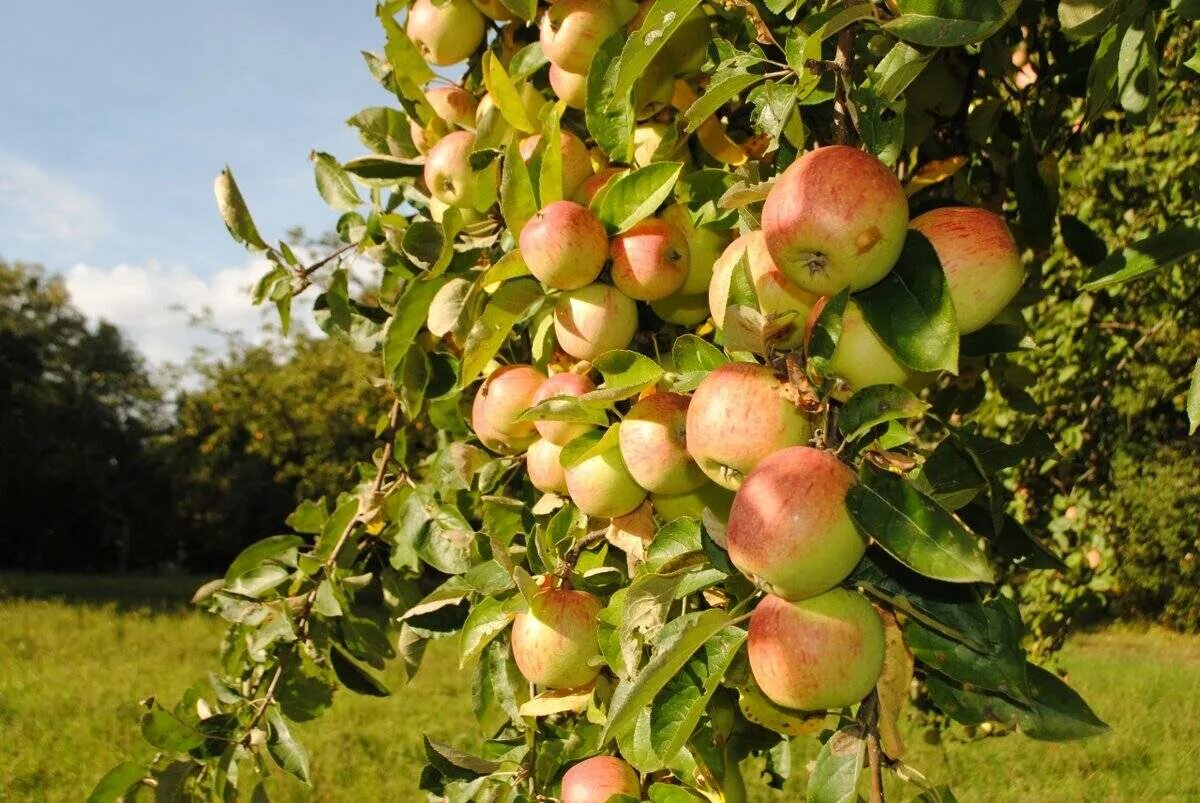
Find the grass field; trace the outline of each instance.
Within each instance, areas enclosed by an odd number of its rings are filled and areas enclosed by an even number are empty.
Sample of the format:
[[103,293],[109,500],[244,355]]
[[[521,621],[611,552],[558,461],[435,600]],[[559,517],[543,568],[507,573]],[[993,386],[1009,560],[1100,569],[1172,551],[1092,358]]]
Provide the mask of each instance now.
[[[197,583],[193,581],[0,576],[0,801],[79,801],[111,764],[148,755],[137,732],[138,700],[154,694],[169,703],[215,663],[220,623],[188,610],[183,601]],[[1110,735],[1086,742],[1060,745],[1040,743],[1016,736],[965,743],[949,739],[934,747],[913,734],[907,760],[935,780],[949,782],[961,801],[1133,801],[1200,800],[1200,775],[1192,756],[1200,737],[1200,639],[1155,631],[1113,630],[1074,637],[1061,658],[1073,683],[1114,730]],[[300,729],[314,756],[315,785],[311,791],[292,783],[279,790],[282,799],[325,801],[419,801],[415,778],[421,765],[421,734],[469,748],[479,737],[469,710],[468,680],[457,671],[451,643],[433,645],[418,680],[383,701],[341,694],[330,716]],[[798,746],[793,780],[785,794],[752,788],[753,801],[802,800],[805,761],[814,751]],[[909,800],[908,792],[889,799]]]

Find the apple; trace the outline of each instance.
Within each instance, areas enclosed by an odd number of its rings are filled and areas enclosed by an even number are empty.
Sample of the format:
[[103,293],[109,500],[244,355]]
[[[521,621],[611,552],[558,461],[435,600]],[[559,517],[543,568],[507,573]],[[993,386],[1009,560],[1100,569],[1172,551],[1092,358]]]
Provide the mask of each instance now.
[[730,290],[734,272],[744,257],[750,273],[749,278],[758,300],[758,309],[770,319],[795,312],[798,328],[807,319],[811,309],[819,297],[800,288],[782,273],[770,255],[762,231],[754,231],[740,236],[725,249],[714,265],[708,292],[709,309],[718,328],[724,328],[724,317],[729,301]]
[[551,64],[549,68],[549,82],[556,96],[566,103],[568,107],[580,110],[584,109],[586,104],[586,90],[587,78],[586,74],[573,73]]
[[647,492],[634,480],[625,464],[618,446],[614,445],[596,454],[588,457],[575,465],[565,468],[566,485],[571,499],[581,511],[590,516],[612,518],[630,513],[644,501]]
[[689,405],[686,426],[687,448],[702,470],[714,481],[731,490],[737,490],[745,476],[770,454],[786,447],[805,444],[812,433],[808,417],[792,402],[786,382],[770,368],[751,363],[728,363],[717,368],[700,382]]
[[[475,144],[475,135],[467,131],[455,131],[446,135],[430,148],[426,156],[424,168],[424,181],[432,197],[448,205],[476,209],[485,204],[494,188],[494,182],[486,180],[484,176],[475,174],[471,169],[469,158]],[[489,168],[494,171],[496,166],[494,162]]]
[[731,232],[702,226],[696,227],[686,204],[677,203],[664,210],[659,217],[682,231],[689,246],[689,269],[687,277],[679,292],[686,295],[699,295],[707,292],[710,286],[715,263],[730,243],[732,236]]
[[636,303],[614,287],[601,283],[595,283],[580,289],[564,293],[556,304],[554,312],[554,327],[558,346],[567,354],[579,360],[593,361],[606,352],[627,347],[632,341],[637,329],[638,315]]
[[549,688],[576,688],[590,683],[598,674],[597,616],[603,606],[596,597],[584,591],[561,589],[546,589],[537,593],[527,611],[517,615],[513,624],[511,644],[514,659],[522,675],[532,683]]
[[603,225],[587,208],[571,201],[556,201],[546,206],[527,222],[518,237],[522,257],[533,275],[549,287],[562,290],[575,290],[594,282],[602,270],[608,255],[608,237]]
[[676,156],[678,151],[683,150],[686,140],[682,140],[674,124],[663,122],[652,122],[639,125],[635,128],[633,139],[633,164],[640,167],[645,166],[656,160],[668,160]]
[[446,211],[452,208],[458,209],[459,214],[464,224],[471,224],[480,222],[486,218],[486,214],[482,213],[475,209],[468,207],[454,207],[441,201],[435,197],[431,197],[428,209],[431,219],[436,222],[440,223],[443,221]]
[[748,658],[753,676],[760,690],[773,702],[786,708],[808,711],[834,710],[855,704],[872,691],[881,674],[884,650],[884,630],[882,621],[868,600],[859,593],[843,589],[835,589],[797,603],[772,595],[766,596],[751,613],[747,643]]
[[[534,397],[534,405],[552,397],[561,396],[579,397],[596,389],[595,384],[588,377],[568,371],[552,375],[540,386]],[[535,427],[542,438],[560,446],[565,445],[575,438],[595,428],[593,424],[544,420],[535,422]]]
[[734,492],[708,480],[698,488],[681,494],[651,494],[651,501],[655,511],[661,521],[665,523],[677,518],[686,517],[701,519],[705,509],[711,510],[713,514],[723,521],[727,520],[734,497]]
[[556,0],[543,14],[539,27],[540,43],[544,53],[551,63],[571,72],[586,74],[601,44],[618,30],[619,22],[608,0]]
[[805,290],[821,295],[835,295],[844,289],[859,290],[875,284],[892,269],[901,251],[908,226],[908,200],[897,177],[877,157],[853,147],[836,145],[819,148],[800,157],[782,173],[768,195],[763,208],[762,227],[770,253],[785,275]]
[[471,0],[483,15],[491,19],[500,22],[512,21],[516,17],[511,10],[500,0]]
[[526,467],[529,478],[534,487],[543,492],[566,495],[567,491],[564,471],[560,463],[562,447],[544,438],[540,438],[529,446],[526,455]]
[[416,119],[409,119],[410,135],[414,145],[421,153],[427,152],[429,148],[453,128],[462,128],[473,129],[477,105],[475,96],[458,86],[446,86],[428,90],[425,95],[436,116],[427,127],[422,127]]
[[957,113],[966,87],[966,76],[959,71],[954,69],[944,61],[937,61],[924,68],[904,93],[909,105],[916,110],[927,112],[943,117],[951,117]]
[[651,309],[665,322],[687,327],[697,326],[709,317],[708,301],[706,295],[684,295],[676,294],[663,299],[650,302]]
[[735,496],[728,521],[728,552],[733,565],[770,593],[788,600],[798,600],[821,594],[843,581],[861,559],[868,544],[851,519],[845,503],[846,491],[855,483],[854,473],[831,452],[804,446],[794,446],[772,453],[748,474]]
[[645,397],[634,404],[622,421],[619,430],[619,443],[621,455],[630,474],[639,485],[652,493],[679,494],[694,490],[706,482],[707,478],[688,453],[685,442],[687,414],[690,398],[679,393],[661,392]]
[[575,196],[576,200],[582,204],[590,206],[595,196],[617,176],[626,172],[625,168],[615,167],[605,167],[598,170],[590,177],[584,181],[576,191]]
[[[849,392],[839,392],[835,395],[844,400],[854,391],[877,384],[895,384],[917,392],[935,378],[935,374],[914,371],[900,362],[884,344],[867,323],[858,304],[852,299],[848,302],[842,317],[841,334],[828,367],[829,374],[842,380]],[[820,315],[821,305],[814,306],[809,320],[814,320]]]
[[641,799],[641,787],[637,774],[631,765],[616,757],[604,755],[586,759],[570,767],[563,777],[561,803],[606,803],[612,796],[625,795],[634,799]]
[[448,66],[464,60],[473,53],[484,42],[485,28],[484,16],[469,0],[451,0],[437,5],[431,0],[416,0],[409,10],[406,25],[406,32],[426,61],[439,66]]
[[683,232],[675,226],[663,220],[651,218],[642,221],[614,237],[611,244],[612,278],[617,288],[633,299],[651,301],[664,298],[680,290],[687,277],[689,263],[690,249]]
[[546,380],[546,376],[532,366],[515,364],[502,367],[490,374],[476,393],[472,408],[472,425],[477,434],[487,447],[499,452],[520,451],[532,444],[538,437],[533,422],[517,421],[518,417],[533,404],[536,392]]
[[995,318],[1017,295],[1024,280],[1025,272],[1018,249],[1003,218],[984,209],[969,207],[943,207],[926,212],[913,220],[910,225],[930,241],[942,265],[954,306],[960,334],[966,334],[978,330]]
[[[593,175],[590,156],[587,148],[579,138],[570,132],[563,130],[560,134],[562,161],[562,197],[567,198],[574,197],[581,185]],[[541,140],[541,134],[525,137],[519,144],[519,153],[524,162],[529,165]]]

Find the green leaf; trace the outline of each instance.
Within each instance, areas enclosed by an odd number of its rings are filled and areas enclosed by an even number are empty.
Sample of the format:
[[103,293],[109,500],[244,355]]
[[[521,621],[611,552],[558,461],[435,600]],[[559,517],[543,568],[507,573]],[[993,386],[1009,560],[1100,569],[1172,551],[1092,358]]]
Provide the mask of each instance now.
[[612,181],[595,211],[597,216],[612,234],[624,231],[653,214],[667,200],[682,172],[683,164],[679,162],[656,162],[628,173]]
[[512,57],[508,66],[508,74],[511,80],[515,82],[524,81],[550,62],[541,48],[540,43],[535,41],[517,51]]
[[877,94],[886,101],[893,101],[899,98],[905,89],[915,80],[937,52],[936,50],[923,51],[904,42],[896,42],[874,69],[871,82]]
[[399,110],[383,106],[366,108],[347,120],[347,124],[357,129],[361,141],[366,147],[379,154],[411,159],[421,156],[412,142],[407,116]]
[[515,322],[529,312],[533,306],[540,303],[545,296],[538,281],[523,278],[508,282],[499,288],[491,298],[480,317],[475,323],[468,335],[464,347],[460,383],[463,388],[473,382],[490,360],[494,357],[509,335]]
[[380,697],[390,696],[390,691],[377,677],[357,662],[346,650],[336,643],[331,643],[330,662],[338,679],[347,689],[361,695]]
[[838,427],[847,440],[855,440],[877,425],[887,421],[919,417],[930,407],[911,392],[895,385],[874,385],[856,392],[844,406],[838,419]]
[[1194,434],[1200,426],[1200,359],[1197,360],[1192,373],[1190,386],[1187,394],[1186,407],[1189,423],[1189,435]]
[[1163,231],[1136,242],[1109,256],[1094,268],[1083,286],[1084,290],[1096,290],[1131,280],[1170,266],[1200,251],[1200,227],[1194,222],[1178,222]]
[[850,296],[847,288],[837,295],[829,298],[821,309],[813,326],[807,349],[808,355],[808,368],[818,377],[825,377],[828,372],[828,364],[834,353],[839,342],[842,328],[842,319]]
[[409,225],[404,232],[401,239],[401,251],[420,268],[428,270],[436,264],[440,258],[444,247],[446,238],[441,225],[431,221],[416,220]]
[[508,722],[520,723],[519,707],[529,696],[529,685],[520,674],[505,638],[491,640],[482,651],[473,674],[471,700],[472,710],[482,729],[492,733]]
[[147,775],[146,767],[130,762],[124,762],[114,767],[98,782],[88,797],[86,803],[113,803],[125,797],[127,793]]
[[426,318],[429,309],[437,293],[447,281],[444,277],[437,277],[424,281],[414,281],[407,286],[384,330],[382,350],[385,376],[392,377],[401,364]]
[[883,25],[884,29],[906,41],[921,45],[940,47],[956,47],[980,41],[996,30],[1005,19],[1005,12],[998,0],[898,0],[899,16]]
[[613,96],[607,108],[612,109],[631,93],[638,79],[645,75],[651,62],[676,31],[683,26],[689,16],[700,6],[701,0],[654,0],[638,29],[625,37],[625,41],[619,58]]
[[298,548],[304,544],[304,538],[294,535],[278,535],[263,539],[243,549],[230,565],[225,576],[226,584],[232,584],[234,580],[269,559],[274,559],[289,565],[294,565]]
[[685,133],[690,134],[729,101],[739,96],[747,89],[765,79],[763,75],[751,73],[740,65],[718,71],[712,77],[704,92],[684,113],[686,124]]
[[[471,544],[476,536],[469,523],[456,508],[446,503],[438,504],[424,501],[426,512],[429,516],[427,524],[416,537],[415,548],[422,560],[437,570],[447,574],[462,574],[471,567]],[[419,495],[414,492],[413,499]]]
[[386,37],[385,54],[395,76],[403,76],[415,84],[421,85],[433,80],[435,74],[420,52],[391,14],[380,4],[376,12],[384,29]]
[[540,144],[541,155],[538,172],[538,197],[540,205],[544,207],[556,201],[562,200],[563,184],[563,164],[562,141],[559,124],[566,107],[564,102],[558,101],[544,117]]
[[521,421],[556,421],[592,424],[598,426],[607,426],[609,422],[608,415],[604,410],[581,402],[578,397],[564,396],[555,396],[542,401],[522,413],[516,420]]
[[333,208],[340,211],[351,211],[363,204],[348,173],[331,154],[314,151],[310,157],[314,163],[315,178],[318,191],[323,199]]
[[1117,75],[1118,62],[1120,54],[1119,43],[1124,34],[1125,24],[1121,23],[1108,28],[1101,39],[1090,66],[1087,80],[1085,121],[1089,123],[1099,118],[1116,100],[1118,84]]
[[861,482],[847,492],[847,504],[852,517],[861,530],[889,553],[919,573],[942,581],[964,583],[977,582],[992,583],[994,578],[986,556],[978,546],[976,537],[939,505],[902,477],[864,462],[860,476]]
[[474,606],[463,625],[459,642],[459,667],[461,668],[480,654],[490,641],[505,630],[514,617],[516,612],[509,609],[505,603],[494,597],[485,597]]
[[729,361],[728,357],[719,349],[707,341],[695,335],[685,334],[676,339],[672,349],[672,360],[677,376],[672,385],[672,391],[686,393],[694,390],[703,379],[713,370]]
[[537,214],[537,201],[528,167],[520,157],[518,141],[513,137],[507,146],[501,175],[500,194],[500,204],[501,212],[514,238],[518,239],[525,224]]
[[434,742],[426,736],[423,741],[426,760],[445,777],[468,780],[496,772],[502,766],[498,762],[486,760],[444,744]]
[[214,191],[221,216],[231,236],[239,243],[253,250],[267,250],[268,246],[259,234],[241,193],[235,181],[230,168],[226,167],[217,177],[214,184]]
[[1100,735],[1109,731],[1109,726],[1099,719],[1083,699],[1060,678],[1042,667],[1030,663],[1026,667],[1035,703],[1032,716],[1028,715],[1019,718],[1019,727],[1030,738],[1046,741],[1068,741]]
[[867,150],[889,166],[893,165],[902,152],[905,136],[905,102],[901,100],[889,101],[869,86],[857,86],[850,89],[848,106],[855,126],[860,133]]
[[1141,18],[1134,20],[1124,32],[1117,62],[1117,75],[1120,106],[1128,113],[1128,118],[1136,125],[1147,125],[1154,117],[1157,110],[1158,70],[1158,56],[1156,47],[1155,12],[1147,11]]
[[878,283],[857,294],[856,298],[867,323],[884,344],[902,363],[917,371],[945,370],[957,374],[959,335],[948,285],[938,257],[929,241],[916,230],[909,230],[900,256],[894,268]]
[[1059,217],[1060,228],[1064,243],[1069,251],[1078,259],[1086,265],[1093,266],[1102,262],[1106,257],[1108,253],[1107,247],[1103,239],[1098,235],[1085,223],[1073,215],[1064,214]]
[[835,732],[822,746],[810,775],[806,793],[807,803],[853,803],[858,799],[857,788],[866,753],[866,742],[860,726],[852,725]]
[[1072,39],[1085,40],[1098,34],[1111,24],[1121,3],[1116,0],[1060,0],[1058,7],[1058,16],[1063,33]]
[[530,134],[536,131],[533,123],[529,118],[519,92],[502,64],[492,51],[485,51],[482,61],[482,69],[485,85],[504,119],[511,127],[523,133]]
[[606,742],[632,727],[638,714],[682,668],[696,651],[710,638],[724,628],[730,621],[729,615],[723,611],[712,609],[706,611],[688,614],[680,617],[681,624],[670,638],[659,644],[650,660],[632,679],[620,681],[611,699],[602,742]]
[[142,716],[140,725],[143,738],[152,746],[171,754],[182,753],[200,747],[205,741],[204,735],[191,728],[173,714],[163,708],[151,698],[146,704],[148,709]]
[[291,774],[307,785],[311,785],[309,752],[292,734],[285,719],[278,709],[273,706],[268,709],[267,720],[270,726],[270,734],[267,744],[269,753],[280,768]]
[[423,173],[422,163],[406,158],[390,155],[379,154],[354,158],[344,163],[343,168],[345,172],[358,177],[370,186],[384,186],[393,185],[403,179],[419,176]]
[[616,95],[615,90],[620,65],[619,56],[627,38],[625,32],[617,32],[604,41],[599,48],[590,66],[587,78],[585,116],[587,129],[603,152],[615,162],[625,164],[632,162],[633,144],[633,133],[636,121],[631,89],[627,89],[623,95]]
[[580,401],[585,404],[608,404],[630,398],[661,379],[664,373],[660,365],[648,357],[631,351],[623,350],[615,350],[603,354],[594,361],[593,365],[604,377],[603,388],[579,396]]

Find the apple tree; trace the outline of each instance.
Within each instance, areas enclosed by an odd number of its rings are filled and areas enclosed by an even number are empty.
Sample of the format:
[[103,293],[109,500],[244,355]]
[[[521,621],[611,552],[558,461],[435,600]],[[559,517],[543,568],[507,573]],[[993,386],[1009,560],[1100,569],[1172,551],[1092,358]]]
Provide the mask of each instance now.
[[[346,160],[314,152],[316,189],[335,211],[339,247],[316,258],[262,238],[228,169],[215,181],[219,208],[232,236],[271,263],[253,298],[275,304],[286,328],[295,295],[315,292],[318,324],[376,361],[390,403],[374,425],[378,444],[341,497],[304,502],[287,520],[289,531],[249,546],[195,599],[229,623],[219,668],[172,707],[146,700],[141,732],[157,751],[152,765],[121,764],[102,780],[92,799],[108,801],[153,785],[187,799],[266,799],[274,772],[310,780],[310,757],[291,724],[321,716],[341,693],[388,696],[377,670],[394,661],[411,677],[429,640],[455,638],[482,734],[476,754],[426,740],[427,768],[412,786],[444,801],[744,801],[743,762],[753,755],[774,785],[791,774],[791,739],[822,742],[805,784],[810,801],[879,800],[907,785],[925,801],[953,800],[952,792],[907,763],[899,723],[914,696],[946,718],[1055,742],[1101,735],[1107,727],[1058,675],[1028,660],[1011,582],[1063,562],[1013,515],[1009,469],[1055,457],[1053,442],[1037,429],[992,437],[969,420],[983,395],[1028,404],[1004,358],[1031,347],[1022,310],[1039,297],[1042,261],[1057,248],[1088,257],[1104,244],[1059,202],[1057,160],[1099,130],[1144,124],[1155,116],[1160,73],[1188,68],[1180,57],[1160,62],[1164,41],[1200,13],[1191,0],[893,0],[866,2],[648,0],[392,0],[376,7],[385,45],[365,62],[394,102],[350,117],[368,153]],[[1107,284],[1170,264],[1199,249],[1197,226],[1185,221],[1143,243],[1126,243],[1094,269]]]

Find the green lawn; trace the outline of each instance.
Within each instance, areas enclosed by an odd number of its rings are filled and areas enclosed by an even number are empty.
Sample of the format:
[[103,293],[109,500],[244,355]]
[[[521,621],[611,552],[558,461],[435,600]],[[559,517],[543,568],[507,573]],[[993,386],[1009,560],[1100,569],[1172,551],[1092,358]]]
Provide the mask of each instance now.
[[[214,664],[220,623],[190,611],[183,603],[196,581],[0,577],[0,801],[78,801],[114,762],[147,754],[137,732],[138,699],[156,694],[169,703]],[[912,734],[908,761],[934,779],[949,782],[962,801],[1200,800],[1200,776],[1191,757],[1200,738],[1200,639],[1155,631],[1112,630],[1073,638],[1061,658],[1073,684],[1114,729],[1108,736],[1082,743],[1053,745],[1013,736],[966,743],[951,738],[934,747]],[[342,694],[330,716],[301,728],[314,757],[315,786],[311,793],[294,783],[281,790],[285,800],[422,800],[415,781],[421,764],[420,734],[468,747],[479,738],[470,714],[468,682],[455,668],[452,643],[434,644],[419,679],[384,701]],[[794,780],[785,796],[754,789],[754,801],[794,800],[803,786],[804,764],[814,751],[797,749]],[[908,800],[908,792],[890,799]]]

